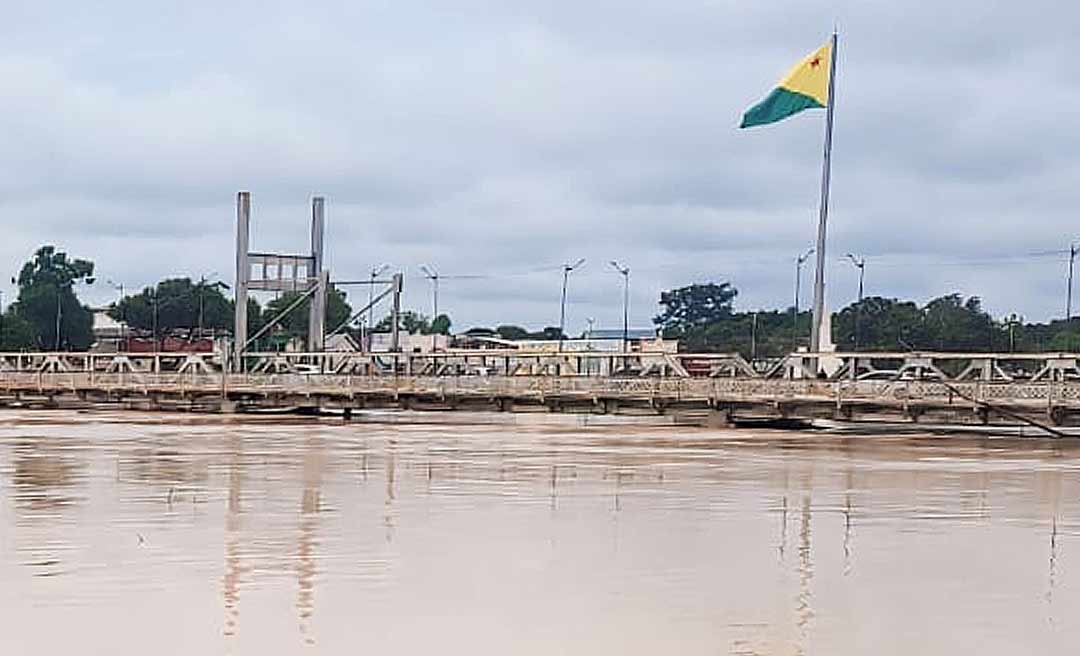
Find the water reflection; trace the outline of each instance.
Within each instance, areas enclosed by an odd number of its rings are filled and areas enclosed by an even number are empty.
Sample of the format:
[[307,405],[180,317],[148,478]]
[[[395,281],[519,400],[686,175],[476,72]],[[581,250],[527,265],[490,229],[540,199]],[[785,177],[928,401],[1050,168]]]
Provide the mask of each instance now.
[[324,460],[325,456],[321,440],[315,439],[307,440],[303,460],[303,489],[299,530],[297,575],[298,587],[297,605],[300,632],[307,644],[314,644],[314,637],[311,630],[311,620],[314,610],[316,567],[316,558],[315,551],[317,546],[316,533],[321,505],[321,490]]
[[50,439],[22,440],[14,445],[14,470],[12,478],[15,488],[15,499],[19,506],[21,515],[26,520],[43,513],[62,510],[83,500],[76,490],[83,473],[84,465],[72,454],[73,450],[69,445]]
[[[465,643],[489,653],[714,653],[717,643],[739,653],[916,654],[928,639],[946,653],[977,643],[983,653],[1056,652],[1079,639],[1080,593],[1066,565],[1079,547],[1075,527],[1080,491],[1080,448],[1066,444],[915,437],[858,439],[789,434],[594,426],[589,429],[522,420],[516,426],[484,423],[451,427],[363,422],[135,422],[123,416],[101,424],[58,413],[31,436],[17,425],[0,423],[0,534],[0,600],[13,628],[0,634],[0,653],[61,653],[79,651],[78,632],[104,644],[109,617],[140,616],[106,652],[122,654],[187,617],[185,653],[277,654],[313,644],[319,653],[344,654],[356,651],[356,617],[364,617],[366,651],[412,653]],[[77,632],[48,631],[61,606]]]
[[227,440],[229,456],[228,483],[228,493],[225,520],[225,571],[222,581],[222,594],[225,613],[225,636],[234,636],[239,618],[240,587],[243,571],[240,549],[241,509],[243,474],[242,464],[243,454],[243,441],[233,434]]

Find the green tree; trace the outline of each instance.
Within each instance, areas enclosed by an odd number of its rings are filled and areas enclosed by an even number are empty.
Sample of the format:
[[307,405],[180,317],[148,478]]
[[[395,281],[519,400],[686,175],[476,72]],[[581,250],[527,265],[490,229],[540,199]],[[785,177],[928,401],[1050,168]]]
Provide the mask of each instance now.
[[663,308],[662,312],[653,319],[654,323],[676,335],[695,327],[699,328],[721,320],[731,315],[733,302],[738,293],[728,282],[720,283],[695,284],[661,293],[660,304]]
[[494,331],[500,338],[508,340],[523,340],[530,337],[529,331],[517,325],[498,325]]
[[450,317],[445,314],[440,314],[432,320],[429,329],[430,333],[445,335],[449,335],[451,330],[452,323]]
[[228,286],[221,283],[202,281],[194,282],[189,278],[165,279],[152,287],[147,287],[138,294],[126,297],[109,308],[109,315],[116,320],[125,322],[135,329],[150,331],[155,330],[155,309],[157,314],[156,323],[158,335],[177,329],[192,329],[201,325],[204,329],[230,329],[233,322],[233,304],[221,291]]
[[33,326],[15,312],[13,307],[9,307],[0,318],[0,351],[10,352],[26,350],[32,348],[36,342]]
[[[306,298],[299,305],[284,316],[275,328],[271,330],[276,339],[307,338],[311,302],[311,298]],[[324,325],[328,332],[336,329],[352,316],[352,309],[344,292],[332,287],[327,291],[326,310]],[[287,292],[268,303],[260,318],[260,328],[278,316],[296,301],[300,294],[299,292]]]
[[[407,310],[400,313],[399,318],[399,330],[403,331],[410,334],[430,334],[430,329],[431,325],[428,317],[422,313],[410,310]],[[387,315],[376,325],[375,330],[381,332],[387,332],[391,330],[392,324],[392,319],[391,315]]]
[[30,327],[35,345],[46,350],[60,350],[66,348],[74,350],[86,350],[93,341],[93,318],[90,309],[80,303],[74,291],[75,283],[93,284],[94,263],[81,259],[71,259],[52,245],[45,245],[38,249],[31,260],[24,264],[17,278],[19,290],[17,301],[13,305],[13,313]]

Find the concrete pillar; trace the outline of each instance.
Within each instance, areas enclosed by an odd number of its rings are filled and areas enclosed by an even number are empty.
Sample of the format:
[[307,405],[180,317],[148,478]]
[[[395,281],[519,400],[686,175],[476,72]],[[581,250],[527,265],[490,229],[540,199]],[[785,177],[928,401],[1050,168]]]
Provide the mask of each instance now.
[[403,273],[395,273],[392,278],[393,292],[393,297],[391,317],[392,322],[391,329],[391,351],[397,352],[400,351],[400,339],[399,328],[401,297],[403,289]]
[[312,200],[311,243],[311,254],[313,262],[313,270],[309,272],[309,277],[318,287],[312,298],[309,315],[308,350],[318,352],[324,350],[325,334],[325,315],[327,287],[325,283],[323,256],[324,246],[325,216],[325,198],[320,196],[314,196]]
[[236,274],[234,287],[235,291],[234,346],[235,367],[238,372],[243,370],[242,354],[247,338],[248,317],[247,315],[248,283],[250,276],[250,266],[248,260],[250,241],[250,193],[246,191],[240,191],[237,197]]

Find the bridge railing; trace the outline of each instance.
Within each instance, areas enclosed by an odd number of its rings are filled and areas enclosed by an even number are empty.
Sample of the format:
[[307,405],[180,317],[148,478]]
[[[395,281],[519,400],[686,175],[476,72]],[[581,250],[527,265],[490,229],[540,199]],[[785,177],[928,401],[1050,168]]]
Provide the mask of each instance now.
[[[329,383],[343,377],[401,379],[430,377],[449,380],[497,378],[558,379],[560,384],[587,388],[592,383],[575,381],[602,379],[625,389],[645,388],[656,380],[735,380],[918,381],[1035,383],[1080,381],[1080,354],[1059,352],[1045,353],[860,352],[794,353],[757,368],[736,353],[704,354],[663,352],[557,352],[549,350],[479,349],[426,353],[254,353],[244,356],[244,375],[251,376],[251,384],[265,384],[279,376],[317,377]],[[84,374],[98,380],[138,380],[140,376],[176,376],[177,384],[200,381],[202,376],[219,377],[228,360],[215,353],[41,353],[0,353],[0,374]],[[485,382],[467,383],[483,387]]]

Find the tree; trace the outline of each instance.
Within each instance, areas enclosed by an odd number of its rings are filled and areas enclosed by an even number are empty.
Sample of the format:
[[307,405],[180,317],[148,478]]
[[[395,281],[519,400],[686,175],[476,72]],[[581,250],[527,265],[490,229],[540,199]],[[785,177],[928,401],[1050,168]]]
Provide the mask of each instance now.
[[159,335],[178,328],[191,329],[201,326],[205,329],[230,329],[233,321],[233,304],[221,291],[224,284],[205,281],[194,282],[188,278],[165,279],[152,287],[148,287],[138,294],[123,298],[109,309],[109,315],[119,321],[123,321],[133,328],[149,331],[157,330]]
[[9,307],[0,318],[0,351],[9,352],[25,350],[33,347],[36,342],[33,326],[15,312],[13,307]]
[[500,338],[508,340],[522,340],[530,338],[530,333],[524,328],[514,325],[498,325],[494,331]]
[[434,334],[449,335],[451,330],[452,323],[450,317],[445,314],[440,314],[432,320],[429,328],[429,332]]
[[[284,316],[272,332],[287,339],[307,337],[311,302],[310,297],[303,300],[299,305]],[[328,332],[336,329],[348,320],[352,315],[352,308],[346,299],[346,294],[342,291],[332,287],[327,291],[326,310],[324,325]],[[260,327],[277,317],[298,299],[300,292],[288,292],[269,302],[262,314]]]
[[711,283],[692,285],[661,293],[660,302],[664,309],[653,321],[664,328],[666,332],[670,331],[675,335],[696,327],[702,327],[725,318],[731,315],[733,302],[738,293],[728,282],[719,284]]
[[[409,334],[430,334],[430,322],[428,317],[422,313],[410,310],[407,310],[400,313],[399,318],[399,329]],[[387,315],[376,325],[375,330],[381,332],[389,332],[392,327],[392,315]]]
[[536,333],[532,333],[528,336],[533,339],[550,340],[548,341],[565,340],[569,338],[561,331],[559,327],[549,326]]
[[48,350],[60,350],[66,347],[75,350],[86,350],[93,341],[93,318],[91,310],[81,304],[74,292],[75,283],[93,284],[94,265],[90,260],[72,259],[52,245],[45,245],[38,249],[31,260],[24,264],[17,279],[19,290],[18,299],[13,305],[13,314],[29,326],[34,342],[38,347]]

